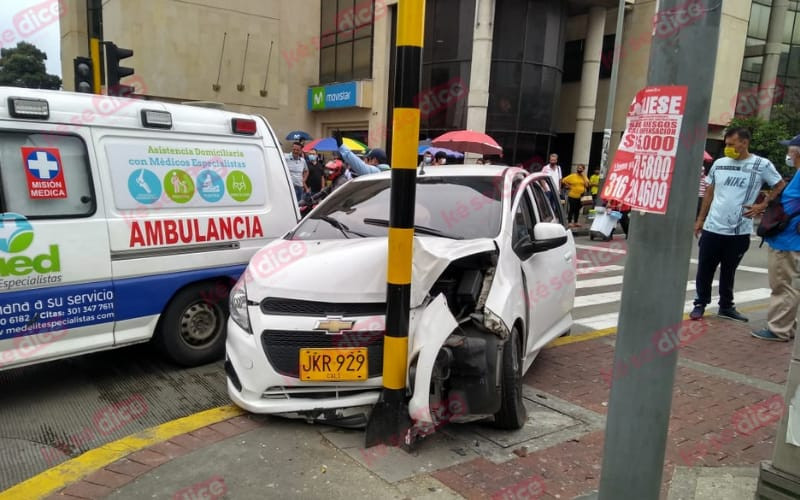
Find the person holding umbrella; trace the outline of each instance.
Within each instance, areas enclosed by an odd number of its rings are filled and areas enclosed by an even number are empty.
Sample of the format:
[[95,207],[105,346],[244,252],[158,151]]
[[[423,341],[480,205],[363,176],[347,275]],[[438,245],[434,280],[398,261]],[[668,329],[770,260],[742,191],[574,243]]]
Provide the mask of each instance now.
[[386,153],[381,149],[377,148],[371,149],[365,156],[366,162],[357,157],[344,143],[341,131],[337,130],[332,133],[338,147],[338,151],[344,161],[350,168],[354,175],[358,176],[372,173],[376,173],[390,169]]

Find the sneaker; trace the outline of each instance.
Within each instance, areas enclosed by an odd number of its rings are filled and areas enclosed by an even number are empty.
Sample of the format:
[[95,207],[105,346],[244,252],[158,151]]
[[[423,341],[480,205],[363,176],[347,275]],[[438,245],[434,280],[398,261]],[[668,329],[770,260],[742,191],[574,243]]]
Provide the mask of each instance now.
[[698,320],[702,318],[704,314],[705,307],[701,305],[696,305],[691,312],[689,316],[691,320]]
[[741,322],[748,322],[749,320],[748,318],[740,314],[734,307],[730,307],[732,308],[719,309],[717,316],[728,319]]
[[771,330],[767,329],[756,331],[751,332],[751,336],[764,340],[782,342],[786,342],[789,340],[776,336]]

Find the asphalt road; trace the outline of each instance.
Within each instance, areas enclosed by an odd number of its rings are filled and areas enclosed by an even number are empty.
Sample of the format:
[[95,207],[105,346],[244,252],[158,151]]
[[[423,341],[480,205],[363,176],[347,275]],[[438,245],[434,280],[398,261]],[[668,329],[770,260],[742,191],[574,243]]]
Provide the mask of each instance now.
[[[230,403],[226,393],[224,370],[220,362],[193,369],[181,368],[164,361],[146,344],[13,370],[0,372],[0,467],[0,491],[50,467],[98,446],[156,425],[200,411]],[[611,243],[590,242],[588,237],[577,236],[578,257],[589,262],[582,265],[587,271],[579,276],[573,336],[615,326],[619,309],[626,248],[624,239],[618,238]],[[744,307],[765,302],[767,254],[766,247],[759,249],[755,238],[736,277],[737,306]],[[686,282],[694,279],[696,265],[691,263]],[[686,301],[691,301],[694,295],[693,286],[687,285]],[[698,254],[695,240],[693,258]]]

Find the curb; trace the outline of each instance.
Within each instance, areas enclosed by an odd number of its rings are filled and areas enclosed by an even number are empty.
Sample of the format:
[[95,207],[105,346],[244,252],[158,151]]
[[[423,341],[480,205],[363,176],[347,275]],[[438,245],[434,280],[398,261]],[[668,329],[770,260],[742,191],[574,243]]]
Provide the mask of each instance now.
[[0,493],[0,500],[47,498],[51,495],[56,498],[96,498],[106,496],[115,490],[167,462],[200,448],[243,433],[261,426],[233,404],[208,410],[171,421],[126,437],[91,450],[36,475]]

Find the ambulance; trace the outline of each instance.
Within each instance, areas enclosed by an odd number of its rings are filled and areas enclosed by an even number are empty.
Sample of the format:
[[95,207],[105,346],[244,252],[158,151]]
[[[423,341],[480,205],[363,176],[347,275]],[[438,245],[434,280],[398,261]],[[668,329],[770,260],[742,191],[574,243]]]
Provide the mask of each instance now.
[[264,117],[201,107],[89,94],[0,87],[0,370],[150,341],[178,365],[195,366],[224,356],[229,292],[255,252],[296,225],[299,217],[294,190],[274,131]]

